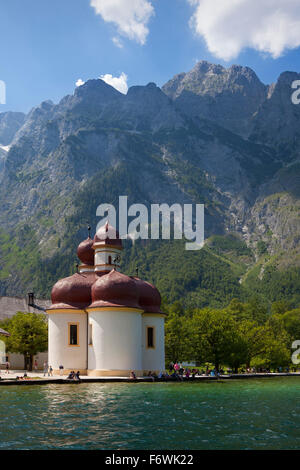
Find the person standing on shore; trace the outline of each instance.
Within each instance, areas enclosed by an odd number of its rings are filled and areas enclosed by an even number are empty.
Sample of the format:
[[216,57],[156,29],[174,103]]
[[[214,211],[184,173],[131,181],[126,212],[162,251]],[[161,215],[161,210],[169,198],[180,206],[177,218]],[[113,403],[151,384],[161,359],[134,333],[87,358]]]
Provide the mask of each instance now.
[[64,376],[63,375],[64,366],[62,365],[59,366],[60,376]]
[[46,362],[44,362],[44,377],[45,377],[48,371],[48,363]]
[[10,364],[8,360],[6,363],[6,374],[9,374]]

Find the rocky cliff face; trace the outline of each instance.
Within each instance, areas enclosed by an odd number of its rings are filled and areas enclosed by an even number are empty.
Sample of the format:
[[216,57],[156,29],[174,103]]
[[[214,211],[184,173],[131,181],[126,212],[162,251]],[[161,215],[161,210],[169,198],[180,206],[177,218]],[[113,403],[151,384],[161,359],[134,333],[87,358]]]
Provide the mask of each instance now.
[[266,100],[268,92],[268,87],[262,84],[254,72],[249,68],[235,65],[227,69],[219,65],[211,64],[205,61],[201,61],[189,72],[185,74],[179,74],[172,79],[163,87],[163,91],[174,100],[177,107],[196,120],[202,117],[209,119],[232,131],[244,136],[248,136],[250,122],[252,117],[257,111],[261,104]]
[[300,116],[300,106],[292,103],[292,94],[295,90],[292,87],[292,83],[296,80],[300,80],[300,74],[293,72],[286,72],[281,74],[277,82],[269,87],[268,97],[257,110],[252,119],[251,126],[250,139],[256,142],[262,142],[275,148],[278,152],[278,156],[286,162],[294,160],[299,157],[300,140],[300,130],[299,126]]
[[[258,258],[257,244],[263,240],[270,255],[275,255],[281,250],[294,250],[299,240],[300,224],[296,213],[290,209],[299,203],[298,131],[300,122],[300,108],[291,103],[290,83],[299,76],[289,73],[283,74],[274,86],[263,85],[252,70],[245,67],[233,66],[228,69],[201,61],[191,72],[175,76],[161,90],[154,83],[130,88],[126,97],[100,80],[92,80],[77,88],[73,95],[65,97],[56,105],[48,101],[35,108],[26,116],[0,116],[0,142],[5,149],[0,150],[0,187],[2,246],[3,271],[0,275],[0,293],[12,292],[10,278],[12,271],[16,281],[13,287],[21,291],[29,282],[22,267],[22,257],[35,250],[39,255],[31,262],[43,264],[40,283],[49,281],[59,273],[65,274],[70,268],[59,254],[68,253],[70,243],[76,243],[83,234],[81,228],[86,220],[96,225],[96,207],[103,202],[117,204],[118,195],[129,195],[129,203],[206,203],[206,237],[234,233],[245,240]],[[14,238],[15,253],[8,248],[7,234]],[[18,267],[12,265],[12,257],[18,257]]]
[[21,113],[13,112],[8,112],[0,114],[0,145],[4,146],[8,146],[12,141],[15,135],[20,128],[24,124],[25,118],[25,114]]
[[[251,143],[262,145],[265,152],[265,167],[257,172],[256,190],[251,200],[249,189],[244,196],[251,204],[243,205],[241,211],[234,210],[231,214],[231,221],[235,223],[235,228],[249,244],[255,247],[258,240],[264,240],[273,255],[281,249],[294,249],[298,243],[300,227],[297,212],[299,197],[299,183],[300,179],[299,158],[300,107],[292,103],[292,83],[300,78],[300,74],[289,72],[282,73],[277,82],[269,86],[262,84],[254,72],[247,67],[233,66],[228,69],[218,65],[200,62],[190,72],[177,75],[163,87],[163,91],[173,99],[175,106],[198,123],[204,117],[235,133],[243,137],[243,143],[248,149]],[[248,182],[253,169],[253,164],[262,148],[258,147],[246,160],[249,165]],[[265,181],[259,180],[261,175],[265,175]],[[241,185],[246,188],[244,180]],[[221,173],[225,176],[222,166]],[[222,165],[223,158],[218,163]],[[217,175],[217,169],[212,172]]]

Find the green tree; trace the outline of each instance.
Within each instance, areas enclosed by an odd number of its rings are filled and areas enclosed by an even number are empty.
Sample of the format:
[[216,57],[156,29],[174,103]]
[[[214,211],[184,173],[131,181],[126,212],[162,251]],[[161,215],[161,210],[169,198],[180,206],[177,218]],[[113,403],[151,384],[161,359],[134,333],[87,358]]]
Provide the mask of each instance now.
[[256,322],[260,325],[262,325],[267,321],[268,317],[268,306],[257,297],[254,297],[250,299],[250,300],[245,306],[245,318],[252,320]]
[[284,320],[282,315],[272,315],[268,320],[266,323],[266,327],[270,330],[270,335],[276,340],[289,347],[291,343],[291,338],[287,331],[285,327]]
[[279,300],[272,303],[271,309],[271,313],[275,315],[276,314],[283,314],[290,310],[291,308],[291,302],[285,299],[283,300]]
[[187,360],[193,359],[192,354],[190,349],[189,334],[190,334],[189,319],[179,315],[171,314],[167,319],[165,326],[165,346],[166,362]]
[[246,364],[247,360],[247,344],[245,339],[241,332],[237,330],[235,335],[232,340],[231,349],[228,355],[227,362],[231,369],[233,369],[236,374],[239,368],[242,365]]
[[48,346],[48,331],[46,318],[43,314],[39,314],[18,312],[18,313],[8,320],[2,322],[3,327],[9,332],[11,336],[4,339],[8,351],[10,352],[24,355],[24,364],[26,369],[27,362],[27,358],[29,358],[29,370],[32,371],[33,358],[37,353],[46,351]]
[[254,365],[264,366],[270,368],[276,368],[280,366],[287,366],[291,360],[291,353],[290,349],[291,343],[291,339],[284,326],[284,323],[282,315],[272,315],[267,321],[265,325],[258,330],[263,334],[262,343],[262,348],[261,352],[256,354],[252,357]]
[[226,310],[227,310],[229,314],[233,316],[235,319],[239,321],[240,320],[245,319],[246,313],[246,311],[245,304],[238,299],[232,299]]
[[195,359],[200,362],[212,362],[217,370],[219,370],[221,364],[227,364],[232,361],[232,354],[234,350],[240,350],[239,340],[237,341],[236,333],[237,327],[235,320],[225,310],[216,310],[204,309],[195,313],[191,321],[192,331],[190,338],[195,356]]
[[291,353],[289,349],[281,340],[271,339],[267,344],[266,352],[265,353],[264,358],[266,365],[270,368],[276,368],[280,366],[288,366],[291,361]]
[[250,367],[253,360],[254,359],[265,354],[267,346],[267,339],[270,334],[270,330],[263,326],[259,325],[253,321],[247,320],[242,322],[238,325],[238,329],[239,333],[243,338],[245,363],[246,367]]
[[300,308],[289,311],[287,311],[282,317],[284,327],[289,335],[290,335],[292,341],[296,340],[300,340]]

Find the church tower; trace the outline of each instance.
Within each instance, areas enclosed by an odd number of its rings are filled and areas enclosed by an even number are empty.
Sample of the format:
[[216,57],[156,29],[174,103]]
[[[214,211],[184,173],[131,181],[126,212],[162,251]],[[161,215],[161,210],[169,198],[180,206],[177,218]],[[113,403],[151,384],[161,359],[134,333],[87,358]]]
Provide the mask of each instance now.
[[122,245],[122,241],[119,239],[119,235],[114,228],[110,226],[107,221],[105,226],[101,227],[97,232],[94,239],[95,261],[95,273],[108,273],[114,269],[120,272],[120,256],[123,249]]

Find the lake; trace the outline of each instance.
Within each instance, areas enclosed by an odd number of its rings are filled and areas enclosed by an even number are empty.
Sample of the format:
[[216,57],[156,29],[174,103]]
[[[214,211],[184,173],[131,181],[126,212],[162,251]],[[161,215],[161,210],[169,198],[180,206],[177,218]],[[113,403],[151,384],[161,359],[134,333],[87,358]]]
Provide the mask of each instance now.
[[56,385],[34,386],[13,386],[0,388],[0,449],[62,449],[145,450],[248,449],[300,449],[300,377],[275,378],[196,383],[147,383]]

